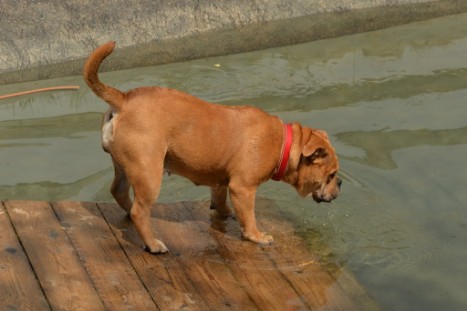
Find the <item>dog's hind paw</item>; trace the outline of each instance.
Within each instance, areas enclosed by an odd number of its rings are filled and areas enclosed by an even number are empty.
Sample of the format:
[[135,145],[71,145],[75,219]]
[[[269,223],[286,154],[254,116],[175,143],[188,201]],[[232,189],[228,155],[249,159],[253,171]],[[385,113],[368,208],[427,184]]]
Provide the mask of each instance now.
[[145,245],[144,250],[151,254],[163,254],[168,252],[169,251],[167,247],[166,247],[164,243],[156,239],[155,238],[155,242],[152,248],[147,245]]

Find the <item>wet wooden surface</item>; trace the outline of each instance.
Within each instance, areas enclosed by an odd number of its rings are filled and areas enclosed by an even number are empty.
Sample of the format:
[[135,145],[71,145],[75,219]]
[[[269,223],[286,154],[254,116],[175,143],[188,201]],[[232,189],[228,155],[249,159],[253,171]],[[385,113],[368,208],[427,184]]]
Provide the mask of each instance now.
[[[350,274],[343,270],[329,273],[315,256],[306,249],[304,241],[296,235],[290,223],[268,212],[259,214],[259,227],[276,237],[273,246],[260,246],[242,240],[238,225],[233,219],[223,220],[217,218],[207,202],[167,204],[158,204],[153,207],[152,221],[156,235],[171,249],[167,255],[151,255],[143,251],[141,241],[124,211],[115,204],[70,202],[2,201],[0,205],[0,310],[346,310],[378,310],[377,306]],[[258,202],[258,209],[269,210],[271,202]]]

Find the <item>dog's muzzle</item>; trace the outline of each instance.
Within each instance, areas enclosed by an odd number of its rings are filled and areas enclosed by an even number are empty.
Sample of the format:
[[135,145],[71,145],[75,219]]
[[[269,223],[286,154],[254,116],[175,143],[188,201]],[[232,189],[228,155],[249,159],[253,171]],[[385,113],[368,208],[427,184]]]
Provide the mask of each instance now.
[[331,194],[326,194],[322,192],[314,193],[311,195],[313,199],[316,203],[319,203],[324,202],[329,203],[337,197],[339,192],[341,188],[342,183],[342,179],[338,178],[336,182],[337,190]]

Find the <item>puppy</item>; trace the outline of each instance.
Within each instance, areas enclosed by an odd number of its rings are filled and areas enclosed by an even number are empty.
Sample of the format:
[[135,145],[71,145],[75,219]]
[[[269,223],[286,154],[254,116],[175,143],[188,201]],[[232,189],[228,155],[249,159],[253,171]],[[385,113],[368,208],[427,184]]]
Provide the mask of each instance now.
[[[272,178],[292,185],[302,197],[311,197],[317,202],[329,202],[337,197],[342,180],[337,176],[339,165],[337,156],[324,131],[301,126],[298,122],[284,125],[280,119],[254,107],[244,106],[226,106],[210,103],[180,91],[159,87],[143,87],[123,92],[101,82],[98,77],[98,70],[101,63],[115,48],[115,42],[108,42],[95,50],[86,61],[83,72],[84,80],[94,93],[109,104],[110,108],[104,115],[102,129],[102,148],[111,155],[115,170],[115,175],[111,188],[111,193],[120,206],[128,212],[138,233],[144,242],[146,250],[151,253],[164,253],[168,251],[164,243],[154,238],[151,227],[150,216],[151,207],[158,197],[164,172],[177,174],[188,178],[196,185],[211,186],[211,207],[216,209],[219,214],[225,216],[232,212],[225,202],[228,193],[244,238],[260,244],[268,244],[274,241],[272,237],[257,230],[254,208],[256,191],[259,185]],[[134,190],[134,201],[129,196],[130,186]]]

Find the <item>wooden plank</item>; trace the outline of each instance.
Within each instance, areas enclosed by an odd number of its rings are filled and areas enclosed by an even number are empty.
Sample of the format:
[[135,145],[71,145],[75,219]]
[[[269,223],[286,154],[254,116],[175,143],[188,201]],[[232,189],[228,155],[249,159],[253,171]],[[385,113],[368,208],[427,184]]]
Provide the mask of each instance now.
[[242,241],[238,224],[234,219],[221,220],[210,211],[207,202],[190,202],[165,205],[159,204],[154,207],[151,220],[157,234],[172,250],[169,254],[157,256],[148,254],[142,250],[142,243],[126,213],[115,204],[60,202],[50,205],[44,202],[8,201],[0,207],[0,309],[47,310],[152,309],[169,310],[176,309],[201,310],[380,310],[358,283],[346,270],[337,270],[331,275],[307,249],[303,240],[295,234],[293,226],[283,217],[275,217],[278,211],[273,202],[259,200],[257,204],[258,226],[276,237],[273,246],[259,246],[250,242]]
[[[217,242],[218,248],[217,250],[223,259],[225,264],[230,268],[234,276],[242,287],[248,292],[251,298],[260,310],[289,310],[310,309],[302,298],[277,269],[263,250],[271,248],[268,246],[261,246],[241,239],[241,234],[238,223],[233,219],[219,220],[213,214],[210,229],[210,233]],[[190,211],[193,218],[201,217],[210,219],[211,215],[208,207],[200,208],[199,204],[191,206],[185,205]]]
[[[161,255],[151,255],[144,251],[142,247],[142,241],[136,232],[132,223],[125,211],[115,204],[103,203],[99,203],[98,206],[111,228],[132,264],[151,295],[153,299],[161,310],[179,310],[183,309],[194,310],[204,310],[206,307],[206,302],[198,293],[194,285],[186,276],[185,271],[174,258],[176,256],[172,253]],[[157,224],[157,227],[166,225],[161,219]]]
[[[187,276],[196,286],[198,292],[204,299],[211,310],[221,310],[225,309],[238,310],[257,310],[258,308],[248,293],[235,278],[231,270],[224,262],[217,250],[219,246],[210,233],[211,222],[209,217],[195,219],[189,209],[185,208],[185,205],[198,205],[190,201],[189,203],[165,204],[158,204],[153,208],[152,219],[162,219],[167,222],[163,227],[157,228],[161,238],[166,244],[184,269]],[[204,204],[198,207],[209,210],[209,206]]]
[[312,309],[329,310],[355,311],[364,310],[378,310],[377,306],[365,293],[354,279],[349,279],[349,274],[342,267],[331,274],[321,266],[320,260],[309,252],[303,239],[295,235],[293,226],[288,222],[281,219],[274,215],[275,206],[274,203],[266,200],[258,200],[257,207],[260,214],[263,211],[268,211],[268,217],[259,217],[260,226],[267,228],[271,231],[275,238],[275,243],[268,249],[264,249],[275,266],[295,289],[304,300],[307,306]]
[[0,310],[51,310],[37,280],[31,267],[27,257],[16,235],[2,202],[0,202],[0,301]]
[[[297,236],[291,223],[279,216],[280,211],[273,202],[261,198],[257,202],[258,226],[274,236],[275,242],[270,246],[253,246],[249,243],[240,242],[241,234],[238,224],[234,220],[220,221],[213,215],[212,235],[217,237],[219,244],[224,245],[226,249],[224,255],[226,261],[230,258],[231,263],[240,266],[236,274],[239,278],[245,277],[242,284],[252,284],[259,281],[256,272],[263,270],[262,277],[275,274],[269,271],[278,272],[293,289],[284,298],[284,308],[293,309],[346,310],[380,310],[353,278],[349,279],[348,274],[345,270],[337,271],[337,275],[332,275],[322,267],[320,260],[309,252],[303,239]],[[188,203],[187,208],[192,210],[193,218],[204,217],[199,215],[207,212],[207,209],[200,209]],[[267,297],[267,293],[258,293],[257,301],[258,305]],[[270,288],[266,290],[275,296],[280,295],[275,288]],[[251,287],[251,292],[255,292],[259,286]],[[273,276],[277,279],[281,277]]]
[[345,292],[343,292],[337,284],[336,279],[325,270],[321,265],[319,259],[313,256],[307,251],[306,246],[303,240],[294,234],[293,228],[287,222],[276,221],[270,216],[267,218],[260,218],[260,225],[268,229],[273,235],[275,239],[275,243],[270,247],[263,250],[276,268],[291,285],[305,302],[305,304],[309,309],[332,310],[343,310],[347,311],[358,310]]
[[52,206],[74,247],[77,251],[81,260],[106,308],[110,310],[126,310],[130,309],[141,310],[154,310],[158,309],[133,268],[95,203],[63,202],[55,202]]
[[105,309],[97,293],[79,259],[76,252],[62,228],[49,204],[45,202],[17,201],[6,201],[5,206],[28,257],[52,309],[57,310],[101,310]]

